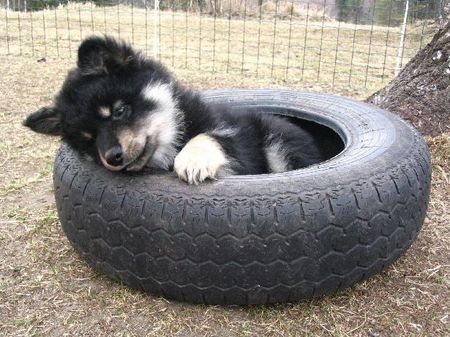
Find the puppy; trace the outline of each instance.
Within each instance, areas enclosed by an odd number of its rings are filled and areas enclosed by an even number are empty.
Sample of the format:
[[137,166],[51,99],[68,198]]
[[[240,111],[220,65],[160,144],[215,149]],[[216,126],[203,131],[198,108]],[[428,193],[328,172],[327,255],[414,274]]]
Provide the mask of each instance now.
[[309,132],[280,117],[252,112],[233,114],[223,107],[206,105],[199,95],[181,85],[161,63],[147,58],[127,44],[109,37],[90,37],[83,41],[78,50],[77,68],[70,70],[53,106],[44,107],[28,116],[24,125],[39,133],[58,136],[81,154],[91,157],[110,171],[140,171],[146,167],[167,170],[174,170],[179,178],[190,184],[195,184],[227,175],[258,174],[287,171],[304,167],[322,161],[324,157],[317,143]]

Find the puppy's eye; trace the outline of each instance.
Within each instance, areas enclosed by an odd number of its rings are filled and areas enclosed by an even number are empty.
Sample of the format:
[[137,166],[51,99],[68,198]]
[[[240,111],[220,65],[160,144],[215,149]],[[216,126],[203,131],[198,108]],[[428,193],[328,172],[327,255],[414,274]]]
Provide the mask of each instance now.
[[130,108],[128,105],[122,105],[115,108],[114,109],[112,118],[116,120],[122,119],[128,117],[129,114],[131,109]]

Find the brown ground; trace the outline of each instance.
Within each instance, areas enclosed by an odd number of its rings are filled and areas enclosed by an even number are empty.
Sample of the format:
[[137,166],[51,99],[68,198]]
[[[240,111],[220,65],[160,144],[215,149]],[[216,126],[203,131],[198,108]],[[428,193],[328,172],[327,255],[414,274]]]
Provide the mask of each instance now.
[[[45,104],[49,104],[72,61],[50,61],[39,63],[30,58],[0,57],[0,154],[0,335],[11,336],[227,336],[450,336],[450,196],[450,134],[428,139],[433,157],[433,180],[431,200],[427,218],[418,239],[407,253],[392,266],[380,274],[337,295],[296,304],[244,308],[238,307],[200,306],[172,302],[128,289],[91,270],[75,253],[64,236],[56,216],[51,183],[52,160],[58,144],[55,140],[34,134],[23,128],[20,123],[26,114]],[[274,83],[207,75],[198,78],[187,73],[177,73],[198,88],[225,87],[278,86]],[[336,93],[359,98],[368,93],[344,88]],[[316,86],[307,89],[330,91],[331,88]],[[290,88],[301,88],[300,84],[293,84]]]
[[[401,64],[397,64],[399,51],[400,27],[390,26],[365,25],[340,22],[323,17],[323,12],[315,10],[295,9],[298,13],[292,21],[287,16],[274,21],[275,8],[268,6],[272,1],[265,1],[266,14],[261,21],[254,16],[243,18],[213,17],[192,12],[174,12],[167,10],[159,12],[156,22],[158,27],[155,31],[153,23],[155,13],[151,10],[123,5],[102,7],[89,3],[73,3],[49,10],[40,11],[16,12],[0,10],[0,55],[10,55],[55,58],[75,58],[78,44],[85,37],[92,34],[109,34],[128,40],[148,55],[155,53],[174,69],[189,69],[204,73],[222,73],[239,77],[265,79],[261,84],[267,85],[273,79],[286,85],[301,81],[321,91],[326,89],[354,96],[364,91],[365,97],[383,87],[393,78],[397,65],[403,65],[427,43],[436,32],[437,26],[433,20],[419,20],[408,25],[401,56]],[[228,75],[228,82],[236,87],[235,79]],[[281,13],[286,10],[290,11],[290,7],[282,4]],[[363,88],[355,92],[352,88]],[[255,86],[253,79],[249,84]]]

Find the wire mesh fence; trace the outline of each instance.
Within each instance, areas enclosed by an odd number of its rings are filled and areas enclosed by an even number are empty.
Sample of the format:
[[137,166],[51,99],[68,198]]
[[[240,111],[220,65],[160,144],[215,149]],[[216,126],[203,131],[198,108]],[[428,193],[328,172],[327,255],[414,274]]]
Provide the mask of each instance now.
[[149,55],[159,59],[174,69],[186,69],[197,72],[230,73],[245,77],[265,78],[286,83],[290,81],[335,84],[354,86],[382,85],[391,79],[394,75],[435,33],[443,0],[208,0],[105,0],[89,2],[72,2],[56,0],[0,0],[0,54],[23,56],[69,58],[75,58],[78,45],[83,38],[92,34],[110,34],[129,41]]

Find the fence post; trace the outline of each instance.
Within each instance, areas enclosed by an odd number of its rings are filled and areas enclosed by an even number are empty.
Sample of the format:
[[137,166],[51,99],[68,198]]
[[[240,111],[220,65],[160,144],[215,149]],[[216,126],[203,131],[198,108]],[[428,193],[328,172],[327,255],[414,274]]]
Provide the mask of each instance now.
[[400,39],[396,65],[395,70],[395,76],[397,76],[401,70],[403,54],[404,42],[406,30],[407,21],[409,9],[409,0],[406,1],[404,17],[401,30],[401,34]]
[[158,58],[159,40],[158,27],[159,29],[159,9],[160,5],[159,0],[155,0],[154,7],[154,26],[153,33],[154,31],[153,38],[153,58],[156,59]]

